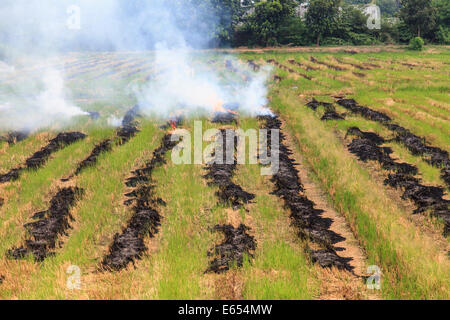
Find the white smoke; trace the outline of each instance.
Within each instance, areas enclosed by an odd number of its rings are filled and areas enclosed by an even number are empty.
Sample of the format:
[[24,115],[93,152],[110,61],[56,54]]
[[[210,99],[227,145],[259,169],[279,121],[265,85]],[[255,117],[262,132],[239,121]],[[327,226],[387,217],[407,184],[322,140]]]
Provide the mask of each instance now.
[[30,132],[40,128],[49,127],[60,128],[68,123],[74,116],[87,115],[78,107],[69,102],[66,95],[63,78],[60,72],[49,69],[44,71],[41,80],[26,86],[22,84],[17,84],[13,82],[9,89],[14,92],[0,96],[0,128],[8,130],[16,130]]
[[[209,114],[216,112],[225,111],[227,105],[237,106],[241,112],[253,116],[270,112],[265,106],[267,102],[267,88],[266,84],[271,68],[263,68],[259,73],[252,72],[248,66],[244,65],[237,59],[232,56],[219,57],[213,67],[208,64],[208,55],[199,53],[194,49],[202,46],[208,39],[208,35],[204,29],[194,30],[181,28],[173,18],[176,14],[174,8],[163,1],[153,1],[151,27],[146,32],[156,35],[152,38],[159,40],[155,45],[155,69],[161,71],[148,82],[143,85],[134,87],[133,91],[141,108],[148,113],[163,117],[168,117],[201,112]],[[191,13],[196,10],[186,2],[183,9],[186,13],[183,18],[190,21],[189,25],[201,25],[204,18],[204,12]],[[225,60],[227,60],[230,66],[229,70],[225,69]],[[202,39],[200,43],[194,39]],[[156,30],[153,26],[158,26]]]
[[[229,105],[237,106],[241,112],[252,116],[266,112],[265,106],[267,102],[267,91],[266,80],[271,70],[264,69],[258,73],[253,73],[231,57],[225,58],[237,68],[238,73],[225,79],[219,74],[217,69],[208,65],[205,58],[200,56],[190,49],[165,49],[156,50],[156,58],[155,63],[158,69],[162,70],[153,80],[139,87],[135,87],[134,90],[140,106],[146,112],[162,117],[168,117],[182,114],[187,115],[198,112],[209,114],[222,111]],[[215,63],[220,68],[224,69],[225,62],[222,58]],[[192,58],[199,58],[193,62]]]
[[[50,57],[60,63],[69,51],[132,51],[151,50],[154,54],[156,75],[142,85],[130,85],[140,107],[147,113],[165,117],[180,113],[188,114],[195,111],[211,113],[228,104],[238,105],[241,111],[250,115],[266,113],[267,95],[266,80],[270,73],[268,68],[256,73],[250,70],[247,65],[230,56],[216,58],[218,69],[205,63],[208,58],[196,51],[214,42],[216,35],[214,31],[219,21],[212,1],[183,0],[1,0],[0,8],[0,130],[35,130],[43,127],[67,125],[72,117],[85,114],[71,99],[70,89],[64,84],[62,68],[47,67]],[[80,28],[68,28],[68,7],[80,7]],[[23,61],[32,62],[26,67],[37,70],[31,75],[25,75],[20,71],[25,68]],[[224,59],[231,60],[236,71],[224,70]],[[108,122],[113,125],[118,122],[113,119]]]

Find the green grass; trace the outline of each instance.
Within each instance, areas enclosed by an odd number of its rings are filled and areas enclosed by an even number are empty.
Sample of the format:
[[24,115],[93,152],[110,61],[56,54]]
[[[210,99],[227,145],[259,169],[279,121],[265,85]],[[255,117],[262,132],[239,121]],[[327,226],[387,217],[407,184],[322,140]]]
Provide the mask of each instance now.
[[[306,243],[299,239],[281,200],[269,193],[274,189],[269,177],[261,176],[259,165],[239,165],[233,179],[245,190],[256,194],[255,202],[236,212],[217,202],[216,188],[206,184],[203,165],[174,165],[167,154],[167,164],[155,170],[153,177],[157,185],[156,193],[168,204],[160,209],[163,217],[159,233],[154,238],[145,240],[150,251],[136,265],[118,273],[100,272],[99,265],[107,251],[115,233],[120,232],[131,216],[131,210],[123,204],[126,187],[123,183],[132,170],[150,159],[163,134],[154,119],[140,119],[141,132],[128,143],[100,156],[96,166],[85,170],[72,183],[85,189],[85,194],[73,209],[74,223],[55,255],[38,264],[31,260],[13,261],[4,258],[7,250],[22,243],[27,236],[22,224],[30,222],[32,213],[46,209],[49,201],[61,184],[59,180],[71,174],[78,162],[84,159],[98,142],[114,135],[114,129],[107,126],[108,116],[119,117],[137,101],[126,92],[129,82],[139,83],[151,71],[126,78],[118,76],[92,80],[109,69],[105,67],[97,67],[67,83],[83,110],[102,112],[98,123],[81,116],[65,130],[83,130],[89,137],[53,154],[45,166],[37,170],[26,170],[17,182],[0,185],[2,196],[7,201],[0,210],[0,273],[6,279],[0,287],[0,299],[222,299],[231,297],[247,299],[317,299],[326,285],[318,267],[311,263],[304,251]],[[312,178],[326,193],[335,209],[343,215],[368,258],[367,264],[379,265],[383,271],[381,297],[385,299],[449,299],[450,267],[446,252],[449,243],[438,234],[440,224],[433,225],[431,234],[411,218],[411,213],[374,176],[373,169],[357,161],[347,151],[342,139],[348,127],[355,126],[389,137],[390,133],[383,126],[351,114],[345,121],[321,122],[322,107],[316,113],[303,105],[312,98],[332,102],[332,95],[341,94],[355,98],[359,103],[388,114],[397,123],[424,137],[432,144],[449,151],[450,141],[449,131],[450,101],[448,81],[450,50],[444,48],[428,52],[363,52],[353,55],[337,52],[287,52],[269,51],[262,53],[246,52],[241,54],[242,60],[252,59],[261,64],[271,57],[299,72],[314,77],[312,82],[275,68],[274,72],[284,78],[280,84],[271,83],[270,105],[286,122],[286,129],[294,139],[294,153],[301,154]],[[205,274],[210,258],[206,253],[223,237],[209,229],[215,225],[226,223],[237,220],[249,226],[258,244],[253,259],[248,259],[242,268],[234,268],[223,275]],[[46,144],[56,133],[44,129],[15,145],[0,144],[0,161],[2,173],[24,162],[26,158]],[[395,157],[417,166],[425,184],[442,185],[439,171],[397,143],[387,143],[393,148]],[[310,66],[318,66],[310,61],[310,56],[335,65],[339,64],[334,57],[358,64],[373,63],[381,66],[371,70],[357,70],[346,64],[347,71],[329,70],[322,66],[317,71],[307,71],[288,62],[290,58]],[[80,266],[82,274],[82,291],[71,291],[66,288],[67,268],[71,265]],[[229,75],[223,64],[224,55],[212,53],[202,57],[193,57],[193,61],[217,59],[217,63],[206,68],[216,68],[223,77],[239,80],[238,75]],[[258,120],[242,118],[239,125],[244,130],[259,127]],[[134,61],[147,60],[151,64],[153,58],[149,53],[133,55]],[[87,61],[99,56],[95,54],[81,54],[76,58]],[[203,130],[219,126],[203,121]],[[403,62],[421,64],[411,70]],[[193,118],[184,125],[192,132]],[[364,78],[357,78],[352,71],[366,74]],[[338,112],[348,112],[338,105]],[[109,60],[113,56],[101,55]]]

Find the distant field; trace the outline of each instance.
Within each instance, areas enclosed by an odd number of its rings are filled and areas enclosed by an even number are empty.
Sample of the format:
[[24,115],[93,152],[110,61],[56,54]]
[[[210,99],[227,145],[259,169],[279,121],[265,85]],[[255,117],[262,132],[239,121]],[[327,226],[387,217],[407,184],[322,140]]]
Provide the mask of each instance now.
[[[260,176],[261,165],[238,165],[232,169],[230,181],[255,197],[248,203],[237,197],[238,206],[220,200],[224,181],[204,178],[211,168],[205,165],[175,165],[170,159],[171,148],[162,137],[172,129],[164,120],[140,116],[129,111],[137,102],[131,91],[133,84],[151,81],[160,73],[151,53],[72,53],[63,60],[47,62],[63,72],[74,102],[85,111],[98,112],[100,118],[80,116],[63,131],[81,131],[85,138],[67,144],[51,153],[43,165],[34,169],[24,168],[17,178],[0,184],[0,299],[450,299],[450,213],[449,209],[450,175],[450,49],[435,47],[421,53],[395,48],[378,52],[350,47],[340,50],[299,50],[254,52],[249,50],[236,50],[244,75],[227,66],[228,53],[206,52],[193,57],[194,61],[208,61],[207,67],[241,78],[264,66],[274,67],[269,82],[269,106],[281,121],[281,131],[285,136],[284,145],[291,150],[289,172],[301,185],[294,190],[283,184],[285,176]],[[22,166],[29,157],[47,145],[60,132],[49,126],[14,144],[0,142],[0,176]],[[192,132],[195,120],[202,120],[204,131],[210,128],[256,129],[271,125],[268,119],[237,116],[234,123],[215,123],[205,116],[185,119],[180,126]],[[0,75],[0,94],[10,94],[11,83],[40,76],[40,68],[23,68],[18,79]],[[109,250],[131,243],[142,259],[130,258],[122,269],[117,257]],[[61,188],[83,189],[66,210],[52,200]],[[92,165],[75,174],[76,167],[101,143],[106,141],[110,148],[100,151]],[[377,266],[381,272],[380,290],[368,289],[365,279],[374,273],[368,266]],[[212,232],[214,225],[231,225],[235,233]],[[214,259],[229,270],[217,273],[208,269]],[[80,287],[73,289],[67,283],[76,273],[80,271]],[[294,208],[300,201],[307,214],[296,217]],[[164,162],[152,153],[161,146]],[[119,119],[121,127],[110,127],[111,119]],[[36,253],[49,253],[36,261]],[[376,142],[370,131],[383,139]],[[231,253],[236,261],[226,264]],[[144,210],[149,216],[135,216]],[[238,230],[241,223],[250,230]],[[129,124],[123,117],[127,114],[131,116]],[[46,232],[44,239],[37,230]],[[330,254],[326,259],[318,253]],[[335,254],[342,259],[335,263]]]

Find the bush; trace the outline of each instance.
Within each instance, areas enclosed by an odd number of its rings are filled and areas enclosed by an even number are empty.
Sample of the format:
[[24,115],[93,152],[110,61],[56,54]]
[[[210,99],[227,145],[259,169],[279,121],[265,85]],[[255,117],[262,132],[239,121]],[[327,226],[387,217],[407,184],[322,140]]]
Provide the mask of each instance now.
[[414,50],[421,51],[423,49],[424,41],[421,37],[415,37],[411,39],[409,43],[409,49]]
[[372,45],[377,43],[376,39],[367,34],[349,32],[348,35],[351,42],[355,45]]

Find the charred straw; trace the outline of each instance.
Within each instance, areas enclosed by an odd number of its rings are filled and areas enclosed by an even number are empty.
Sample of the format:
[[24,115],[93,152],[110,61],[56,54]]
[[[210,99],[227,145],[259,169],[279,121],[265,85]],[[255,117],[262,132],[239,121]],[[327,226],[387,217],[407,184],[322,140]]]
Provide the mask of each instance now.
[[242,224],[237,228],[235,228],[231,225],[216,225],[213,229],[213,231],[224,233],[224,240],[213,248],[208,254],[210,256],[217,256],[210,263],[210,265],[205,273],[209,272],[222,273],[228,270],[233,266],[242,267],[244,262],[245,257],[253,258],[253,252],[256,248],[256,242],[253,236],[249,235],[247,232],[250,228]]
[[414,202],[417,208],[412,213],[430,212],[430,215],[441,218],[444,222],[444,236],[448,236],[450,228],[450,201],[443,198],[444,194],[444,190],[442,187],[428,186],[421,184],[419,179],[413,176],[418,174],[418,170],[416,166],[406,163],[400,163],[391,158],[392,149],[385,147],[379,147],[385,140],[374,133],[364,132],[355,126],[348,129],[347,133],[360,137],[352,140],[348,147],[349,151],[357,156],[360,160],[365,161],[369,160],[376,161],[381,164],[384,169],[391,171],[384,183],[394,188],[402,189],[403,193],[402,198],[410,200]]
[[[279,68],[290,73],[292,73],[300,76],[308,80],[312,80],[312,77],[309,76],[305,74],[298,72],[293,69],[286,66],[273,59],[266,60],[267,63],[273,64]],[[281,81],[281,78],[280,79]]]
[[[296,228],[298,232],[298,236],[304,239],[308,239],[320,246],[320,250],[308,250],[313,262],[316,262],[323,267],[335,267],[351,271],[352,267],[347,263],[352,259],[340,257],[336,252],[335,244],[346,239],[329,229],[333,220],[321,216],[322,210],[315,208],[315,204],[303,194],[304,190],[299,177],[295,162],[291,157],[292,152],[283,142],[285,138],[282,132],[280,132],[279,155],[279,171],[273,175],[272,180],[275,186],[274,194],[284,200],[285,205],[290,211],[290,216],[293,224]],[[259,119],[264,121],[263,129],[281,129],[281,121],[275,116],[264,116]],[[271,147],[271,140],[268,136],[268,150],[270,153]]]
[[67,235],[67,230],[71,228],[70,223],[73,218],[70,211],[77,201],[83,195],[83,189],[74,187],[60,189],[50,202],[50,207],[45,211],[35,213],[33,217],[36,221],[23,225],[31,236],[21,247],[12,249],[8,251],[8,257],[15,259],[21,259],[31,254],[36,261],[42,261],[47,257],[54,254],[54,250],[56,246],[59,236]]
[[375,111],[367,107],[361,106],[353,99],[345,99],[341,97],[337,97],[337,103],[354,113],[359,114],[365,118],[373,121],[380,122],[395,134],[395,141],[396,141],[402,144],[414,155],[420,155],[430,164],[441,169],[441,177],[449,188],[450,186],[450,165],[449,154],[448,152],[437,147],[431,146],[427,144],[424,138],[415,135],[405,128],[397,124],[389,122],[391,121],[389,116],[381,112]]
[[117,130],[116,134],[119,140],[118,144],[124,144],[126,143],[139,132],[135,118],[139,116],[138,111],[139,113],[139,107],[140,106],[136,105],[134,107],[127,111],[122,121],[122,123],[121,127]]
[[[240,186],[231,181],[236,167],[236,158],[235,160],[236,146],[238,141],[234,131],[222,129],[219,133],[218,140],[218,148],[214,151],[212,160],[206,167],[207,173],[204,177],[209,180],[209,185],[214,185],[220,187],[216,194],[220,202],[231,206],[236,209],[241,207],[255,198],[255,195],[244,191]],[[253,257],[251,251],[256,250],[256,240],[246,232],[251,229],[242,224],[237,229],[230,225],[216,225],[213,230],[222,232],[225,236],[224,241],[213,248],[208,254],[210,256],[216,256],[210,263],[209,268],[204,272],[212,272],[221,273],[228,270],[234,265],[241,267],[243,266],[244,256]]]
[[309,102],[305,105],[315,111],[317,110],[317,108],[321,106],[324,107],[325,111],[322,117],[321,118],[322,121],[335,120],[344,120],[346,115],[337,113],[337,112],[333,104],[331,103],[324,102],[318,101],[314,98]]
[[255,198],[255,195],[244,191],[241,186],[235,184],[232,180],[236,166],[235,152],[237,143],[237,137],[234,131],[222,129],[218,138],[218,145],[219,149],[224,151],[220,153],[216,152],[212,161],[206,166],[207,173],[204,177],[209,180],[209,185],[214,185],[220,187],[216,194],[221,202],[230,205],[235,209],[241,207]]
[[161,216],[158,211],[158,206],[165,205],[164,201],[156,196],[154,192],[156,185],[152,183],[151,176],[154,169],[166,162],[164,157],[166,153],[176,146],[177,142],[171,141],[171,135],[168,134],[163,137],[160,147],[154,150],[152,159],[143,167],[133,171],[133,176],[127,179],[125,184],[134,189],[124,195],[129,199],[124,203],[129,206],[133,205],[132,209],[134,213],[126,226],[121,233],[115,234],[113,241],[109,249],[109,253],[105,256],[101,264],[104,269],[111,271],[118,271],[126,268],[129,263],[135,263],[135,260],[140,259],[148,249],[147,248],[144,241],[146,236],[153,237],[158,232],[161,220]]
[[386,122],[391,121],[391,118],[385,114],[381,112],[376,111],[364,106],[359,105],[354,99],[339,99],[338,98],[337,103],[353,113],[359,114],[365,118],[374,121],[383,123]]
[[[139,108],[137,105],[127,111],[122,121],[122,126],[117,130],[116,134],[118,138],[117,143],[122,145],[127,142],[138,132],[137,124],[134,119],[138,116]],[[79,164],[74,174],[75,176],[81,173],[83,170],[96,164],[99,156],[103,153],[110,152],[113,146],[113,141],[109,139],[105,139],[95,146],[88,157],[81,162]],[[63,180],[65,181],[71,178],[69,178]]]
[[325,62],[320,61],[315,58],[311,56],[310,59],[310,61],[314,63],[323,65],[331,69],[338,71],[345,71],[346,69],[341,67],[329,64]]
[[25,166],[21,166],[17,168],[12,169],[7,173],[0,176],[0,183],[3,183],[17,180],[19,178],[21,171],[25,170],[26,168],[31,169],[36,169],[42,167],[47,161],[51,154],[55,153],[60,150],[67,146],[85,138],[86,136],[85,134],[78,132],[65,132],[63,133],[59,133],[54,139],[50,140],[49,144],[34,154],[29,158],[25,161]]
[[5,136],[1,136],[0,139],[0,141],[4,141],[8,143],[10,145],[12,145],[24,140],[28,137],[28,132],[22,131],[10,131],[12,132],[8,132]]

